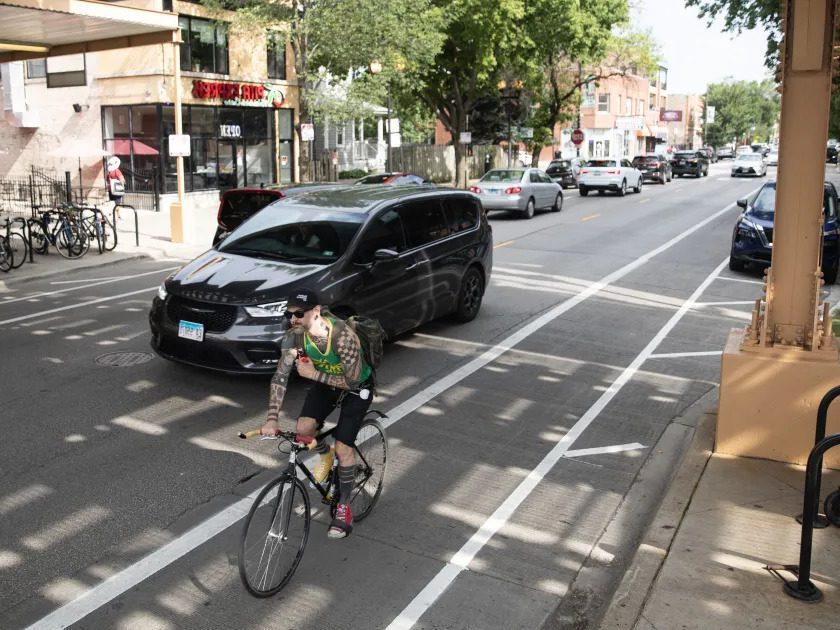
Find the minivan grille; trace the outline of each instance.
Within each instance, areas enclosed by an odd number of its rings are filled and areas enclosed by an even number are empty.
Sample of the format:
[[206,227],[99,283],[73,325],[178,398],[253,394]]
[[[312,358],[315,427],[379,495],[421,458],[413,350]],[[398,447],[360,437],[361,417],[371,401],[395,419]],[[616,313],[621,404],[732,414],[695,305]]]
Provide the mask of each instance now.
[[176,324],[182,320],[202,324],[207,332],[220,333],[227,331],[235,322],[237,315],[237,306],[194,301],[175,295],[170,295],[167,301],[166,311],[170,320]]

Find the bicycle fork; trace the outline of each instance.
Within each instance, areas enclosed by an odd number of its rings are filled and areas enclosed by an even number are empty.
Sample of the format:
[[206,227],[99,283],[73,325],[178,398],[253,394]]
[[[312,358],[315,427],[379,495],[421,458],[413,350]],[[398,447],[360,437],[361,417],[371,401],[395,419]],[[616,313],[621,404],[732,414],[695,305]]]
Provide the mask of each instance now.
[[[281,485],[280,496],[277,503],[277,507],[273,515],[271,527],[269,528],[268,537],[278,539],[283,542],[287,541],[289,525],[291,517],[294,491],[296,487],[293,481],[288,482],[283,482]],[[293,448],[289,454],[289,462],[287,473],[290,477],[290,479],[294,480],[296,455]]]

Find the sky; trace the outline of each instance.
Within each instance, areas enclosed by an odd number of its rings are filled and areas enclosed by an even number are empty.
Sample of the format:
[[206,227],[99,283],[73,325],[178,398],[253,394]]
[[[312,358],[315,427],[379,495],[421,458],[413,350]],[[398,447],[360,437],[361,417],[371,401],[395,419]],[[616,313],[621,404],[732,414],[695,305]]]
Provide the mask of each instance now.
[[668,92],[674,94],[694,93],[701,94],[705,92],[707,84],[720,82],[729,77],[739,80],[761,80],[770,74],[764,65],[767,37],[763,30],[757,29],[736,35],[722,32],[723,20],[717,20],[710,29],[706,27],[706,20],[698,17],[697,8],[686,8],[682,0],[634,0],[635,7],[630,21],[634,29],[643,30],[650,29],[655,40],[659,45],[664,64],[668,69]]

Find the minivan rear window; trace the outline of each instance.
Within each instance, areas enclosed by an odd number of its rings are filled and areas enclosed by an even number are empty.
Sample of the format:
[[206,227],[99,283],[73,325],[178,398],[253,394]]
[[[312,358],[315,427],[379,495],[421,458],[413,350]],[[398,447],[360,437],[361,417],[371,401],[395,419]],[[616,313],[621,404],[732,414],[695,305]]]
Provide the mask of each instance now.
[[450,233],[455,233],[467,230],[472,228],[478,223],[479,211],[477,201],[466,197],[448,197],[443,200],[445,214],[449,227]]
[[263,208],[283,196],[279,191],[275,192],[265,191],[232,190],[223,194],[219,209],[218,222],[227,230],[232,230],[240,225],[243,221]]

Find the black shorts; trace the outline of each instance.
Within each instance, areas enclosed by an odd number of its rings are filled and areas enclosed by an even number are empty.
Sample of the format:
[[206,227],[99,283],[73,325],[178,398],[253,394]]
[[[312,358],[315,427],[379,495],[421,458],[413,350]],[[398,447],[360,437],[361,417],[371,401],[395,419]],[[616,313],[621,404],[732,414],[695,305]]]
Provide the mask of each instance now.
[[[335,439],[347,445],[353,445],[362,423],[373,398],[373,390],[371,386],[366,385],[372,394],[365,400],[353,393],[347,393],[340,406],[340,415],[334,435]],[[308,389],[302,409],[300,413],[300,417],[314,418],[317,422],[318,430],[322,428],[327,417],[333,411],[335,403],[344,390],[326,385],[321,383],[313,382]]]

